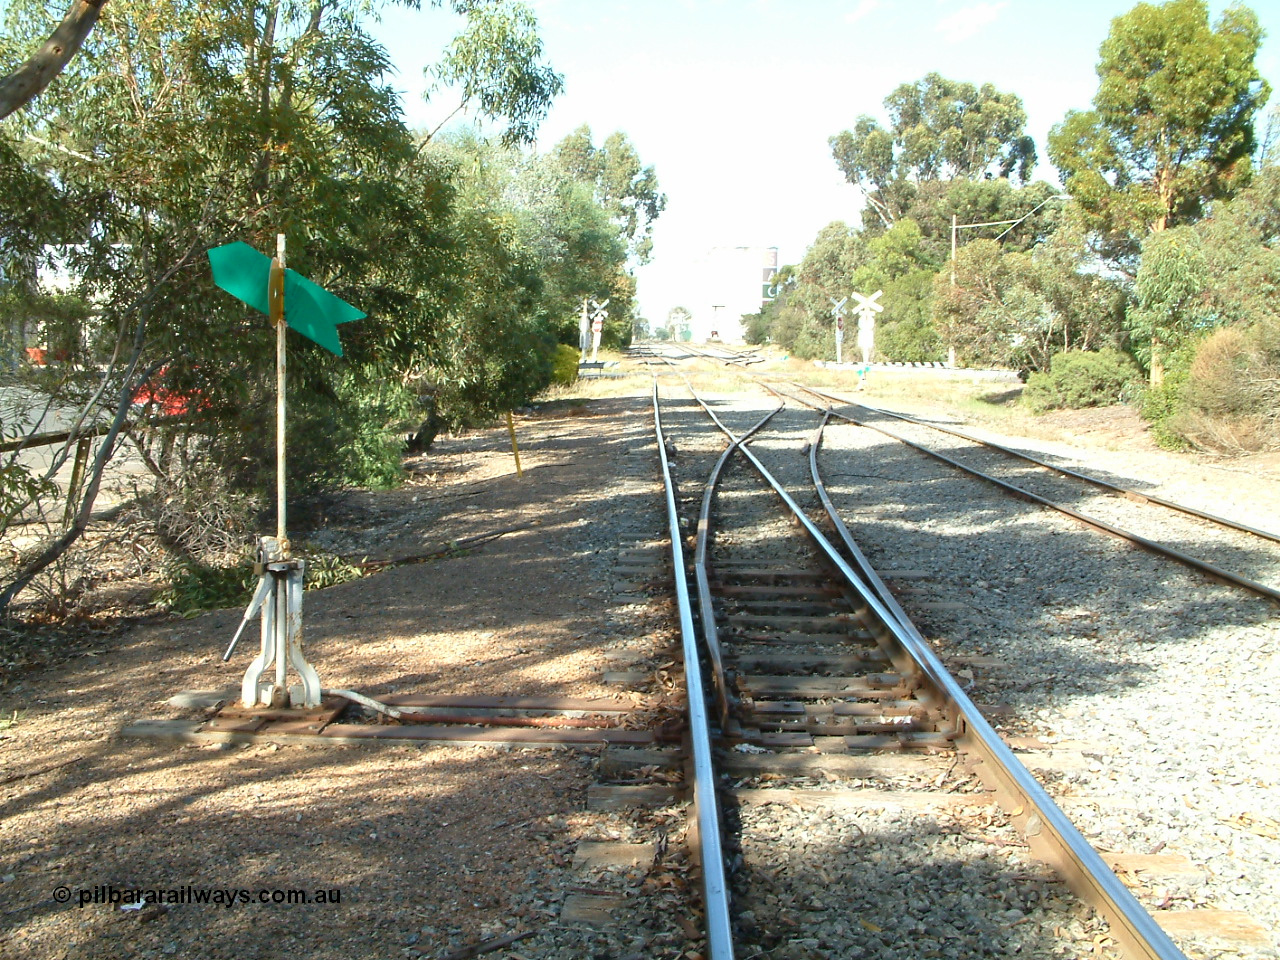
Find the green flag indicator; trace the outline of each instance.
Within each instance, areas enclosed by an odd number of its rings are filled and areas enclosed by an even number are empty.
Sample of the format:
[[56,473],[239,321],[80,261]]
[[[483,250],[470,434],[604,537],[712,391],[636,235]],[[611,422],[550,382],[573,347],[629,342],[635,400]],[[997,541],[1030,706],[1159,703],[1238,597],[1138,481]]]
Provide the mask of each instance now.
[[[291,269],[286,269],[284,291],[286,325],[340,357],[343,353],[336,325],[364,318],[368,315]],[[242,241],[209,249],[208,256],[216,285],[262,313],[269,315],[269,283],[272,259]]]

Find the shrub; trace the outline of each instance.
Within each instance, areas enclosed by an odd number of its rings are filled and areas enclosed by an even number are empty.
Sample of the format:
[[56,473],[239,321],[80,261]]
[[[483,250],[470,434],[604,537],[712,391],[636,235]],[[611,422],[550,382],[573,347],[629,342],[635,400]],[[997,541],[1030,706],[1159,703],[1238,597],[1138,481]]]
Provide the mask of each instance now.
[[[1173,390],[1161,390],[1162,406],[1149,408],[1159,439],[1172,444],[1190,445],[1223,453],[1241,453],[1280,449],[1280,322],[1264,321],[1245,329],[1233,326],[1219,329],[1198,343],[1184,375],[1179,377]],[[1148,406],[1144,404],[1144,416],[1148,415]]]
[[1034,412],[1041,412],[1058,408],[1074,409],[1120,402],[1129,384],[1139,379],[1142,374],[1132,358],[1117,350],[1110,349],[1099,351],[1067,351],[1052,357],[1049,371],[1030,374],[1022,399]]
[[567,386],[571,385],[578,379],[578,367],[580,356],[580,350],[567,344],[558,344],[552,359],[552,370],[551,379],[552,383]]

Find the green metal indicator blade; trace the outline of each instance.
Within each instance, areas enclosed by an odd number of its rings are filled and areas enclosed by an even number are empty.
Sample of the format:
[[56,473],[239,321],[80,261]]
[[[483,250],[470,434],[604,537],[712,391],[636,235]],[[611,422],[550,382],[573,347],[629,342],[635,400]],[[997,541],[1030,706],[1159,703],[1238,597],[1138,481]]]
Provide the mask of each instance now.
[[[293,270],[286,268],[284,299],[286,325],[338,356],[344,355],[336,326],[366,317],[365,313]],[[208,255],[216,284],[251,307],[265,314],[269,314],[269,284],[271,259],[242,241],[209,249]]]

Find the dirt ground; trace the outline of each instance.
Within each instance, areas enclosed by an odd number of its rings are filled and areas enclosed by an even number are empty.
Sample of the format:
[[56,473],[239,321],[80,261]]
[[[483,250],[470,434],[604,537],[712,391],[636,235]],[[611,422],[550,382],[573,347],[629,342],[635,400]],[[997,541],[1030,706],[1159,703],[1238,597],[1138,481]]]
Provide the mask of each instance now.
[[[166,703],[178,691],[235,688],[257,645],[254,629],[229,665],[219,659],[243,611],[234,608],[186,620],[162,617],[83,641],[48,665],[9,674],[0,691],[0,958],[443,956],[470,943],[518,931],[535,930],[523,956],[557,956],[546,943],[578,944],[569,955],[589,955],[590,933],[555,929],[574,849],[582,839],[619,839],[620,826],[584,809],[596,759],[593,751],[459,747],[195,745],[120,738],[120,729],[139,720],[200,716]],[[327,550],[381,558],[419,554],[494,531],[510,531],[446,559],[400,567],[305,596],[306,651],[326,687],[356,689],[373,697],[398,692],[616,697],[620,689],[601,682],[618,651],[654,667],[672,641],[664,599],[611,603],[611,570],[619,548],[644,543],[660,518],[649,414],[644,399],[603,399],[589,405],[557,404],[517,420],[524,476],[517,478],[505,429],[446,439],[412,463],[413,482],[393,492],[351,494],[333,502],[310,535]],[[339,904],[182,904],[125,909],[121,903],[79,903],[126,889],[182,890],[187,887],[339,893]],[[679,956],[682,936],[650,945],[654,956]],[[645,702],[662,699],[661,689],[630,692]]]
[[[235,688],[256,644],[252,634],[229,665],[219,660],[242,612],[233,608],[186,620],[158,616],[125,629],[95,633],[0,676],[0,958],[447,956],[470,943],[528,930],[536,933],[494,957],[622,956],[611,942],[559,925],[559,908],[574,882],[569,871],[574,849],[584,839],[628,839],[631,826],[585,809],[597,759],[591,751],[441,746],[190,745],[119,737],[122,727],[141,720],[200,716],[167,704],[178,691]],[[621,655],[658,677],[675,640],[665,593],[618,584],[614,569],[622,550],[661,544],[663,525],[645,381],[638,377],[617,396],[552,404],[517,419],[524,477],[516,478],[505,427],[446,438],[411,464],[412,482],[391,492],[345,494],[314,519],[309,542],[326,552],[385,558],[431,552],[471,537],[502,532],[472,549],[306,595],[307,653],[326,687],[353,688],[372,696],[414,692],[611,697],[620,691],[602,680]],[[1055,415],[1042,423],[1085,448],[1154,458],[1170,476],[1227,477],[1245,503],[1254,493],[1276,505],[1280,461],[1273,455],[1216,469],[1190,457],[1155,451],[1139,422],[1122,409]],[[181,890],[302,890],[341,902],[305,905],[193,903],[124,909],[128,904],[87,902],[125,889]],[[635,957],[683,957],[690,944],[678,926],[633,945]],[[652,707],[664,698],[660,682],[627,691]]]

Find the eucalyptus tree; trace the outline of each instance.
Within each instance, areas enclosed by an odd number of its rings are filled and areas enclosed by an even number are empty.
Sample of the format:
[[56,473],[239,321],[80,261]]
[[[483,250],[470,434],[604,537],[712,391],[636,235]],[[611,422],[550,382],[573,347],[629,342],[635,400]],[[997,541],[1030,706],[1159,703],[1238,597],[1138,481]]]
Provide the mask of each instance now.
[[1049,155],[1064,177],[1067,189],[1087,215],[1090,228],[1101,236],[1113,264],[1133,275],[1144,234],[1196,221],[1209,201],[1230,195],[1247,181],[1255,145],[1254,118],[1271,92],[1254,64],[1263,34],[1255,14],[1245,6],[1228,6],[1211,28],[1204,0],[1171,0],[1159,5],[1142,3],[1112,21],[1110,32],[1099,51],[1099,85],[1090,111],[1073,111],[1050,133]]
[[424,138],[428,141],[455,116],[470,108],[486,119],[501,122],[505,128],[500,136],[505,145],[531,144],[552,102],[563,90],[563,79],[545,59],[535,14],[526,4],[507,0],[453,0],[453,8],[467,17],[464,29],[452,40],[439,63],[427,68],[427,76],[434,81],[429,97],[448,89],[458,98],[458,105]]
[[[360,0],[114,0],[60,80],[6,123],[5,133],[33,175],[29,191],[56,193],[62,259],[93,319],[66,338],[76,349],[35,383],[74,425],[72,442],[54,458],[54,471],[91,426],[97,439],[86,478],[69,510],[46,510],[51,533],[26,555],[0,591],[0,609],[84,533],[106,468],[126,434],[161,481],[181,486],[205,468],[215,503],[227,488],[251,492],[261,487],[270,434],[271,338],[262,320],[214,288],[203,254],[207,248],[236,238],[267,249],[278,232],[287,235],[290,266],[368,312],[369,320],[343,329],[344,362],[291,337],[294,465],[299,483],[340,483],[389,472],[396,452],[385,436],[390,422],[406,412],[408,383],[428,364],[448,361],[447,313],[469,295],[458,250],[469,238],[452,216],[453,188],[436,161],[419,153],[388,77],[391,64],[362,26],[368,5]],[[510,87],[502,97],[488,98],[510,77],[495,60],[467,68],[493,82],[477,94],[485,111],[508,111],[521,137],[532,128],[554,86]],[[10,4],[11,29],[0,57],[30,43],[43,5],[37,0]],[[476,44],[495,11],[520,7],[505,0],[453,0],[452,7],[467,17],[469,43]],[[156,397],[186,397],[182,421],[153,424]]]
[[1037,160],[1033,141],[1025,132],[1026,115],[1020,97],[1000,91],[990,84],[977,85],[950,80],[931,72],[920,81],[900,85],[883,102],[891,120],[888,129],[872,116],[859,116],[852,130],[843,131],[828,140],[836,162],[848,181],[861,190],[880,228],[887,229],[908,213],[923,184],[954,180],[977,181],[997,177],[1020,183],[1027,182]]
[[768,326],[768,336],[776,343],[799,356],[813,358],[834,356],[834,329],[832,325],[830,298],[840,299],[848,296],[852,277],[866,257],[866,240],[862,232],[841,221],[835,221],[821,228],[794,273],[795,283],[783,289],[779,297],[764,308]]
[[1006,251],[994,239],[977,239],[960,248],[954,266],[955,282],[948,271],[940,271],[933,282],[933,321],[964,365],[989,364],[1033,372],[1048,370],[1053,355],[1070,350],[1093,350],[1120,345],[1123,332],[1122,321],[1125,296],[1117,283],[1091,269],[1084,224],[1078,211],[1072,207],[1055,214],[1061,222],[1046,240],[1028,252]]
[[611,133],[598,149],[594,144],[590,127],[584,124],[557,144],[551,151],[552,160],[567,178],[587,185],[600,203],[622,230],[630,256],[636,265],[647,263],[652,253],[652,231],[654,223],[665,208],[667,198],[661,193],[654,166],[643,166],[638,153],[626,134],[618,132]]
[[107,0],[72,0],[70,7],[45,40],[31,54],[27,59],[13,67],[8,74],[0,78],[0,120],[23,107],[42,92],[62,71],[76,54],[98,21],[101,11]]

